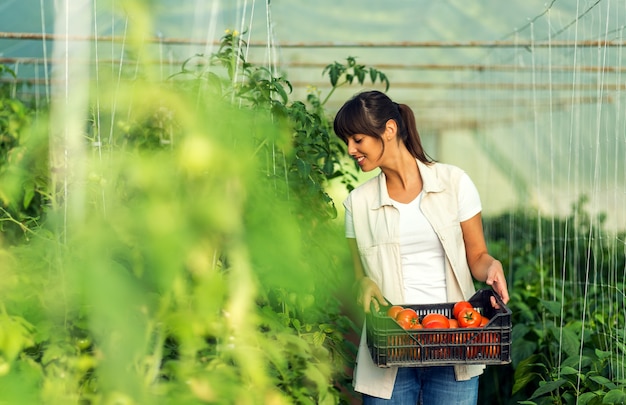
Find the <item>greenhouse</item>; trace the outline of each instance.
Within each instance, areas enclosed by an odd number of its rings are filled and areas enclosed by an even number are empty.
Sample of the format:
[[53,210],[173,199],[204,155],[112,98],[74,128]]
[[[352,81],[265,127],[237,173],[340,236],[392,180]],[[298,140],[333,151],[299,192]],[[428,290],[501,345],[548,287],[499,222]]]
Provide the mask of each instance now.
[[[487,365],[479,379],[478,404],[625,404],[626,398],[626,1],[441,1],[167,0],[3,0],[0,7],[0,404],[362,404],[363,394],[353,386],[355,359],[365,316],[359,302],[352,256],[346,238],[344,202],[351,191],[381,172],[360,170],[351,148],[335,134],[334,119],[345,102],[363,91],[377,90],[412,110],[424,150],[432,160],[461,168],[474,183],[480,197],[481,223],[489,254],[501,263],[510,297],[504,332],[492,341],[460,341],[471,332],[441,332],[457,340],[436,339],[438,366]],[[409,347],[427,363],[425,332],[401,330],[401,351]],[[473,280],[475,290],[491,290],[484,280]],[[483,333],[496,331],[493,321]],[[477,311],[495,316],[492,308]]]

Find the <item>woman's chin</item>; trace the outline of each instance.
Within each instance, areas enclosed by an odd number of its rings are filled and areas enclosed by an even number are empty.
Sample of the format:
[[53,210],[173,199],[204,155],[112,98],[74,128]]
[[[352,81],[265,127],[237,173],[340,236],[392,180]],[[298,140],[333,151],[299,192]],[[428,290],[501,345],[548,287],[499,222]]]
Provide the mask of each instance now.
[[377,168],[377,166],[363,166],[359,169],[361,169],[361,171],[365,173],[370,172]]

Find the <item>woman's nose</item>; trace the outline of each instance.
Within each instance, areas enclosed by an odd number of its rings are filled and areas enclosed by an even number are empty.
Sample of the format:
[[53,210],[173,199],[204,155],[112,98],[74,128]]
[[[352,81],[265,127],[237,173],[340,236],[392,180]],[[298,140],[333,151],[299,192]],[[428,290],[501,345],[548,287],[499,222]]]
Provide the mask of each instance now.
[[356,148],[354,140],[348,139],[347,146],[347,150],[349,155],[354,155],[356,152]]

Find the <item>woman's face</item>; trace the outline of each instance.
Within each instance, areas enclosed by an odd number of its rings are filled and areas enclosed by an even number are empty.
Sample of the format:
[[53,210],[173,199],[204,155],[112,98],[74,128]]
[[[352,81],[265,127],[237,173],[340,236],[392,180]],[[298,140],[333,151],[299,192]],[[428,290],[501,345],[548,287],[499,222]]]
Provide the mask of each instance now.
[[383,153],[383,144],[380,139],[372,136],[361,134],[356,134],[348,137],[348,152],[357,162],[363,172],[368,172],[380,166]]

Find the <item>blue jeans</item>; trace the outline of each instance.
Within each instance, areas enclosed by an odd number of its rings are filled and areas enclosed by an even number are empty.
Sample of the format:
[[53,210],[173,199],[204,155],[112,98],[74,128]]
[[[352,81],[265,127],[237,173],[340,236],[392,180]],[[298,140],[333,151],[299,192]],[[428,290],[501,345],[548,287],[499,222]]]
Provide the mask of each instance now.
[[384,399],[363,395],[363,405],[413,405],[417,404],[424,405],[476,405],[478,394],[478,376],[466,381],[456,381],[453,366],[443,366],[439,367],[400,367],[398,371],[391,399]]

